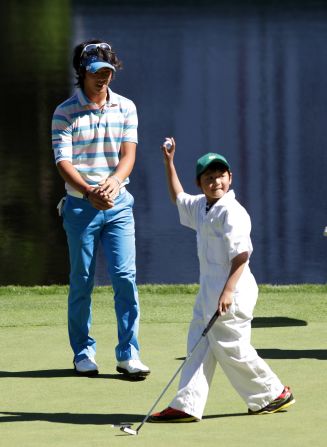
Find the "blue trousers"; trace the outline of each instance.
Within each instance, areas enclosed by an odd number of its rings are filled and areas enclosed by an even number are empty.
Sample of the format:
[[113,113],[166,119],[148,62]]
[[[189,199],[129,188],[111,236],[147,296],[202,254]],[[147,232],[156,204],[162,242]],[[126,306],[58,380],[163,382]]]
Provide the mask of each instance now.
[[74,360],[78,361],[88,357],[94,357],[96,350],[96,341],[89,335],[91,324],[91,296],[94,285],[95,264],[98,244],[102,243],[114,292],[114,299],[118,333],[118,344],[115,349],[117,361],[120,361],[139,358],[138,332],[139,326],[139,303],[136,283],[135,250],[135,229],[133,213],[134,198],[127,190],[116,198],[114,208],[104,211],[100,211],[96,209],[86,200],[67,195],[62,213],[63,217],[63,225],[66,232],[69,249],[70,265],[70,287],[68,301],[68,329],[70,342],[74,355]]

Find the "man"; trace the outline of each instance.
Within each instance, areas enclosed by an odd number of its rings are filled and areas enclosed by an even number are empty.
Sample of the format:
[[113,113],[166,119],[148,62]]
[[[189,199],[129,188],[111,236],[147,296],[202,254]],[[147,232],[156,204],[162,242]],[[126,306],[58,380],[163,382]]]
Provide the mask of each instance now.
[[135,161],[137,138],[137,114],[134,102],[113,92],[109,87],[115,72],[121,68],[121,62],[109,44],[100,40],[90,40],[75,46],[73,61],[78,88],[75,94],[56,108],[52,123],[52,139],[56,165],[65,183],[67,194],[60,207],[69,248],[70,262],[70,288],[68,300],[68,326],[70,343],[74,353],[74,369],[79,374],[91,375],[99,373],[95,359],[96,342],[89,334],[91,323],[91,295],[94,284],[95,263],[98,244],[102,244],[113,287],[118,330],[118,343],[116,347],[117,371],[131,377],[145,377],[151,370],[140,361],[138,339],[139,317],[139,305],[137,288],[135,280],[135,234],[133,212],[134,199],[126,189]]

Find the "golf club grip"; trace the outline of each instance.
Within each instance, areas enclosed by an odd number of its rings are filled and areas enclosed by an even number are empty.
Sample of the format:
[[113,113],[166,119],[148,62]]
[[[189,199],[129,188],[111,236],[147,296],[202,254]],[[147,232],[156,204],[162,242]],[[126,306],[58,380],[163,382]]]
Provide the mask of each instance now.
[[216,321],[219,316],[219,311],[217,308],[217,310],[212,317],[204,330],[202,334],[202,336],[206,336],[206,335]]

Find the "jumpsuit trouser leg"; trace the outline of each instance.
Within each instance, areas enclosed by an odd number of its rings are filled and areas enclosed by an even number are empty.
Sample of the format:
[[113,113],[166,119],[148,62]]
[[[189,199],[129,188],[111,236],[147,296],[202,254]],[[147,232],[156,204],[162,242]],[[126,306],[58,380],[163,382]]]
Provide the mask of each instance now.
[[[218,362],[231,383],[250,409],[255,411],[267,405],[281,393],[284,387],[276,375],[264,360],[259,357],[250,340],[251,330],[252,310],[250,305],[242,306],[245,298],[236,296],[229,312],[219,318],[183,368],[177,394],[170,404],[171,407],[178,409],[201,419],[203,414],[214,372]],[[201,304],[201,300],[198,299],[194,311],[194,316],[190,326],[188,340],[188,353],[199,338],[207,323],[203,317],[204,311]]]

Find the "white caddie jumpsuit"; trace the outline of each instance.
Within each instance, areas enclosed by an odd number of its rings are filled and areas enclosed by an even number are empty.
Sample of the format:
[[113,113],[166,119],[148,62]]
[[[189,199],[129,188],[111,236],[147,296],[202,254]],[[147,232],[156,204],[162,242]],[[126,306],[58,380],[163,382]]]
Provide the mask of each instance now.
[[[183,411],[201,420],[203,414],[215,368],[218,362],[233,386],[251,410],[256,411],[266,406],[282,393],[284,386],[263,359],[259,357],[256,351],[251,345],[251,321],[258,294],[257,284],[247,264],[236,286],[231,307],[225,315],[220,316],[205,338],[204,338],[183,368],[177,394],[169,406]],[[251,255],[252,245],[250,237],[251,223],[249,215],[235,198],[234,190],[230,190],[206,212],[206,199],[204,195],[190,195],[183,192],[178,195],[177,202],[181,224],[197,231],[197,247],[200,266],[200,288],[195,303],[188,336],[188,353],[192,350],[218,306],[218,300],[230,272],[231,260],[237,255],[246,251]]]

